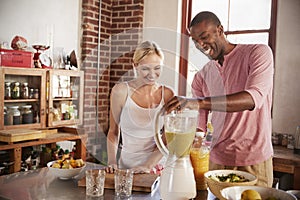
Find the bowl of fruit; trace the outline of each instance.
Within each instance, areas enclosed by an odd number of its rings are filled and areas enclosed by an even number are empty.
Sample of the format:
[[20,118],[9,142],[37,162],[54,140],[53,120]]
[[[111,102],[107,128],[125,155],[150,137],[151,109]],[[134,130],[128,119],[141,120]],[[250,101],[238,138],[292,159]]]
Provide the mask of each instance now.
[[50,173],[57,177],[61,179],[70,179],[79,175],[86,165],[84,161],[81,159],[77,159],[69,158],[67,159],[62,159],[48,162],[47,164],[48,170],[49,168]]
[[231,186],[233,187],[228,187],[221,190],[222,197],[228,200],[238,200],[236,199],[247,200],[253,199],[258,200],[297,200],[297,198],[291,194],[285,191],[278,189],[260,186]]

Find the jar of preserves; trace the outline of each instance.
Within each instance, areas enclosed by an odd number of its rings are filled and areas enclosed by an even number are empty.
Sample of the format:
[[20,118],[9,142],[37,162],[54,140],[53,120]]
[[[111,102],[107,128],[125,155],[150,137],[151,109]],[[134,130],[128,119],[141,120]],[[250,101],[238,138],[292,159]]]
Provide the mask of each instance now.
[[24,99],[28,99],[29,97],[29,93],[28,82],[27,84],[26,82],[22,84],[21,95],[22,98]]
[[20,97],[20,83],[19,82],[15,82],[12,88],[11,95],[12,98],[15,99],[19,99]]
[[21,120],[19,119],[21,119],[21,115],[19,110],[19,106],[12,106],[8,107],[8,121],[10,125],[16,125],[20,124]]
[[5,82],[5,99],[11,99],[11,83],[9,82]]
[[24,105],[26,106],[22,106],[22,124],[29,124],[33,123],[33,114],[31,108],[33,106],[29,105]]

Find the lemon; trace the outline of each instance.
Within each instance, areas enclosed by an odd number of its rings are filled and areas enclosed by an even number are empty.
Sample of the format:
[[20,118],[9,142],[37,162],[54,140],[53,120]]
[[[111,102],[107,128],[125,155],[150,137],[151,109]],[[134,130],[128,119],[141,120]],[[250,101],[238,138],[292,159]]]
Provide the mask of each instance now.
[[241,196],[241,200],[262,200],[262,199],[260,195],[257,191],[253,190],[248,189],[250,190],[246,190],[242,192]]

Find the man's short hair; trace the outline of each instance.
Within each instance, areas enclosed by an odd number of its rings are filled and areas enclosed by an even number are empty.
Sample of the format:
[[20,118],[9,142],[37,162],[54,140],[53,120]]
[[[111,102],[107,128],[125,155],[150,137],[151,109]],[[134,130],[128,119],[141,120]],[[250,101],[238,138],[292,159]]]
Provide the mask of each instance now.
[[205,11],[198,13],[192,20],[189,26],[190,29],[191,27],[204,21],[210,22],[216,25],[216,26],[221,25],[221,23],[218,17],[213,13],[209,11]]

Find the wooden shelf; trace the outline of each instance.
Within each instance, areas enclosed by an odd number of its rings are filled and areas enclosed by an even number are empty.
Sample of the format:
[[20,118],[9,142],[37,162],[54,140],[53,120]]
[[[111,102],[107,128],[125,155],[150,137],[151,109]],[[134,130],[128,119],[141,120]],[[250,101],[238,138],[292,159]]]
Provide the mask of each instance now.
[[76,148],[75,157],[82,158],[85,162],[86,158],[86,147],[87,135],[82,133],[80,133],[75,129],[68,129],[72,131],[68,132],[62,132],[60,131],[56,133],[52,134],[47,134],[45,138],[34,140],[33,140],[11,143],[0,142],[0,151],[7,150],[5,151],[10,150],[11,152],[12,161],[14,162],[13,169],[10,170],[11,173],[17,172],[21,170],[22,154],[22,148],[32,146],[42,145],[44,144],[49,146],[53,148],[55,147],[57,142],[66,141],[75,141],[76,143]]

